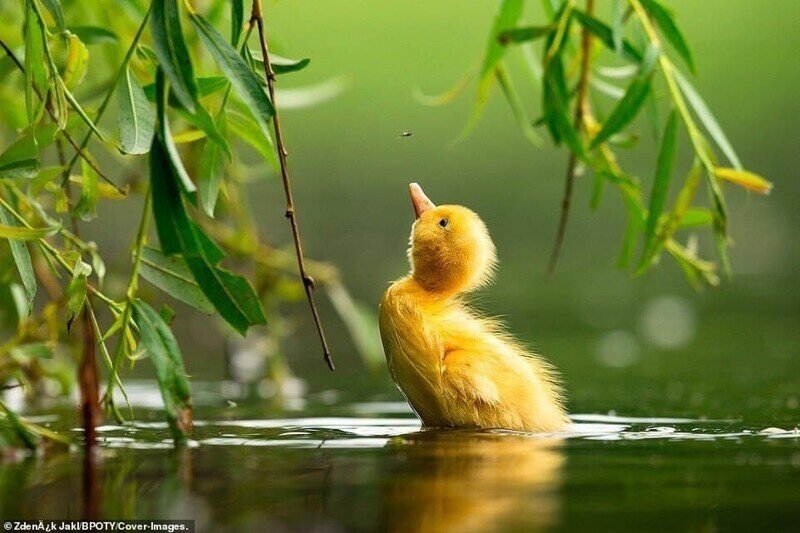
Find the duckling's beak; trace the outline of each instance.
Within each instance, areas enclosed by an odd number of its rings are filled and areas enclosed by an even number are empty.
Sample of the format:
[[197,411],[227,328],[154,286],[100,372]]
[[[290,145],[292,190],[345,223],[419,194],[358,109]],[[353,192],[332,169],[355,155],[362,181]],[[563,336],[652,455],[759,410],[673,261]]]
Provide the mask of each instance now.
[[420,186],[416,183],[411,183],[409,186],[409,190],[413,207],[415,212],[416,219],[419,219],[422,214],[427,211],[436,207],[436,206],[425,194]]

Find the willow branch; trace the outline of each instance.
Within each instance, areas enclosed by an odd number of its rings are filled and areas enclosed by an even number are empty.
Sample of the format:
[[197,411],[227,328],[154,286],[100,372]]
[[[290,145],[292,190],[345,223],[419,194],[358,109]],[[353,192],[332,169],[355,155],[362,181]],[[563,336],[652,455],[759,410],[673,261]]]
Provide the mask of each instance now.
[[[82,158],[102,179],[117,190],[121,195],[126,195],[127,192],[114,183],[96,164],[84,151],[82,147],[68,134],[66,130],[60,130],[64,137],[74,149],[76,153],[74,159],[78,157]],[[24,74],[25,70],[23,65],[4,41],[0,40],[0,46],[20,71]],[[57,118],[49,105],[45,105],[44,107],[54,122],[58,122]],[[34,85],[33,89],[37,96],[41,101],[46,102],[44,97]]]
[[[564,193],[562,202],[560,219],[547,271],[548,276],[553,277],[564,239],[569,217],[578,161],[578,155],[571,150],[568,158]],[[577,96],[574,120],[575,129],[579,131],[583,125],[583,118],[588,106],[588,88],[592,34],[585,26],[581,38],[581,68],[579,82],[577,90]],[[594,0],[586,0],[586,13],[591,16],[594,8]]]
[[[103,115],[122,76],[125,73],[131,58],[146,27],[152,10],[152,2],[149,7],[119,68],[97,111],[94,122],[98,123]],[[93,133],[90,129],[86,134],[81,143],[80,148],[68,163],[64,179],[66,183],[72,169],[76,162],[81,150],[85,149],[89,142]]]
[[313,278],[307,274],[302,247],[297,218],[294,205],[287,162],[288,153],[284,144],[275,96],[275,75],[271,64],[264,27],[261,0],[254,0],[253,3],[250,22],[255,22],[258,29],[259,38],[268,90],[273,107],[273,124],[283,186],[286,198],[286,215],[291,225],[293,239],[295,247],[299,271],[323,350],[324,359],[331,370],[335,368],[313,296],[314,284]]

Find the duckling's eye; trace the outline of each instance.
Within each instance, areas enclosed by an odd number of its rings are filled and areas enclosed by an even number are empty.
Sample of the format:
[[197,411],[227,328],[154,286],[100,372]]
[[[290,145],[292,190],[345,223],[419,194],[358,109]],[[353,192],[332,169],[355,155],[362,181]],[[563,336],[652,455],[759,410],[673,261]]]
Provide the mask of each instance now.
[[449,223],[449,220],[445,218],[441,219],[440,220],[438,223],[442,228],[447,227]]

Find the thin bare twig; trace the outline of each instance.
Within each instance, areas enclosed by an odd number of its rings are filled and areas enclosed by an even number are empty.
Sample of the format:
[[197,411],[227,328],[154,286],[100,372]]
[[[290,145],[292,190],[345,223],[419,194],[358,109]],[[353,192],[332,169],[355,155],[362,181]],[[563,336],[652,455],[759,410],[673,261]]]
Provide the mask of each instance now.
[[[112,186],[122,195],[127,195],[127,191],[121,188],[108,177],[84,151],[82,147],[66,132],[68,131],[62,129],[61,131],[64,137],[75,150],[76,155],[84,159],[91,168],[107,183]],[[20,71],[24,74],[25,70],[24,66],[15,55],[5,42],[0,39],[0,46]],[[44,106],[53,121],[58,122],[57,118],[48,104]],[[44,97],[39,91],[37,87],[33,87],[36,94],[41,101],[45,101]]]
[[[577,168],[578,156],[574,151],[570,151],[568,159],[564,193],[562,201],[561,213],[556,235],[547,270],[547,274],[551,279],[554,275],[564,238],[568,222]],[[583,118],[588,106],[587,101],[592,33],[585,27],[582,31],[581,50],[581,67],[574,119],[575,129],[579,131],[583,126]],[[591,16],[594,8],[594,0],[586,0],[586,13]]]
[[273,107],[273,124],[281,171],[281,175],[286,198],[286,216],[290,221],[297,258],[298,268],[323,350],[324,359],[331,371],[335,369],[331,355],[313,296],[314,284],[313,278],[307,274],[305,264],[298,224],[293,199],[287,161],[288,152],[285,148],[279,118],[275,96],[275,75],[271,64],[264,27],[261,0],[253,0],[250,22],[255,22],[258,29],[259,38],[268,90]]

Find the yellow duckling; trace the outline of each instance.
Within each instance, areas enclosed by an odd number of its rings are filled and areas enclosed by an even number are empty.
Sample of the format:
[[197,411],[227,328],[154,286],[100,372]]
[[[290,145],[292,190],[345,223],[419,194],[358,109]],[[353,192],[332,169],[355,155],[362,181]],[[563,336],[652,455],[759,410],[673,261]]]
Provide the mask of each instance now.
[[547,432],[562,429],[568,422],[556,373],[550,365],[517,343],[496,320],[477,316],[464,302],[463,295],[489,283],[496,264],[495,247],[483,222],[473,211],[458,205],[435,206],[416,183],[411,183],[410,194],[416,217],[412,229],[409,252],[411,272],[391,285],[380,302],[380,331],[391,375],[425,427],[500,428],[531,432]]

